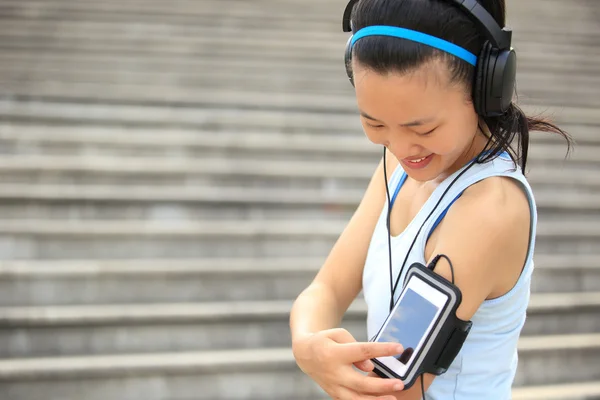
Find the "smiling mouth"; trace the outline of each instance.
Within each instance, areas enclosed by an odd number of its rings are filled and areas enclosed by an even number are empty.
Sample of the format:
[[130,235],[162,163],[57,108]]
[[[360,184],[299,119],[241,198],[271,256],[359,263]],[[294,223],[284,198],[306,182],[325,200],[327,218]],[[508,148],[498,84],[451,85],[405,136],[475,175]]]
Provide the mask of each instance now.
[[407,168],[409,168],[413,170],[419,170],[427,167],[431,162],[433,159],[434,155],[433,153],[429,155],[428,156],[417,159],[403,159],[402,161]]
[[415,164],[423,161],[424,160],[430,156],[425,156],[427,157],[423,157],[418,159],[408,160],[404,160],[407,162],[411,163],[415,163]]

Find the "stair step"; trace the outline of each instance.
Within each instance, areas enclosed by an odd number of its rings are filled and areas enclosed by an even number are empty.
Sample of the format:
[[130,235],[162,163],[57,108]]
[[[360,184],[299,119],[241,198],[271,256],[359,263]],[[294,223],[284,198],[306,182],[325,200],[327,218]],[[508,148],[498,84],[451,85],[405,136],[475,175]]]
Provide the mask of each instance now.
[[[297,56],[312,56],[318,58],[318,63],[331,65],[336,62],[330,53],[343,53],[344,42],[349,36],[339,31],[330,32],[298,31],[293,25],[288,29],[264,29],[260,31],[249,29],[227,30],[221,29],[217,34],[214,27],[200,24],[186,28],[191,31],[187,35],[153,31],[147,28],[148,24],[136,24],[136,32],[118,32],[124,24],[106,28],[102,31],[95,31],[90,23],[78,26],[71,22],[62,22],[58,31],[55,22],[45,27],[38,25],[28,27],[19,20],[7,20],[0,30],[0,38],[11,43],[9,52],[13,53],[18,49],[34,49],[44,35],[49,48],[62,49],[48,61],[70,57],[82,51],[84,58],[94,55],[89,50],[102,50],[112,56],[126,49],[141,53],[138,58],[143,61],[163,52],[178,58],[186,56],[195,59],[193,49],[204,55],[207,50],[215,50],[217,59],[223,55],[222,49],[231,50],[245,48],[241,56],[249,51],[263,51],[269,55],[279,54],[285,58]],[[531,76],[534,81],[534,67],[542,65],[541,76],[553,69],[549,66],[542,66],[543,62],[557,60],[559,67],[585,68],[593,82],[595,77],[589,66],[600,57],[594,51],[593,35],[588,32],[579,31],[565,34],[540,36],[537,32],[519,34],[514,43],[519,55],[524,54],[523,63],[520,58],[518,79]],[[117,65],[103,71],[94,66],[87,69],[77,69],[78,63],[66,65],[65,71],[71,70],[76,73],[71,79],[83,76],[91,71],[110,73]],[[557,53],[545,54],[540,51],[551,45],[564,52],[558,58]],[[41,71],[40,64],[24,64],[26,71]],[[568,66],[569,56],[583,61],[581,66]],[[199,69],[200,74],[208,72],[219,73],[218,69]],[[295,77],[287,75],[277,75],[288,81]],[[255,62],[261,59],[252,54],[249,61]],[[255,77],[265,70],[250,74],[246,78]],[[305,40],[300,43],[295,38],[302,34]],[[589,52],[587,59],[581,56],[584,50]],[[56,64],[42,64],[49,66],[49,74]],[[9,22],[18,23],[17,28],[11,26]],[[580,77],[571,76],[574,81],[579,81]],[[82,47],[85,41],[89,43],[89,47]],[[186,70],[191,79],[191,69]],[[305,69],[299,69],[300,73],[306,73]],[[145,74],[131,80],[141,79]],[[54,30],[49,34],[45,33],[50,29]],[[109,34],[111,27],[114,32]]]
[[[299,221],[286,219],[273,221],[124,221],[92,220],[87,221],[17,220],[4,220],[0,226],[0,259],[73,259],[90,258],[109,259],[120,258],[133,259],[137,258],[266,257],[322,256],[328,254],[335,241],[344,228],[345,222],[333,221]],[[600,237],[600,224],[593,220],[559,221],[539,221],[537,229],[536,251],[541,254],[552,253],[579,252],[598,253],[597,243]]]
[[[271,220],[284,218],[302,220],[349,220],[364,194],[362,190],[337,190],[331,191],[308,189],[172,187],[109,185],[52,185],[6,184],[0,183],[0,219],[41,219],[86,220],[103,219],[134,220],[144,219],[150,221],[171,220]],[[600,219],[600,179],[598,189],[592,192],[573,189],[556,196],[556,188],[535,189],[536,201],[540,220],[570,219],[575,222],[578,215],[583,219]]]
[[[169,53],[188,54],[192,55],[194,50],[206,50],[224,48],[238,48],[242,47],[254,50],[278,51],[282,54],[292,54],[294,50],[301,53],[311,51],[315,54],[326,56],[328,51],[343,52],[343,44],[349,35],[339,30],[309,30],[301,42],[295,39],[302,33],[295,28],[299,25],[292,25],[288,31],[285,26],[275,27],[276,19],[272,19],[260,29],[245,29],[238,27],[217,29],[199,23],[183,32],[175,32],[172,28],[167,33],[165,26],[166,21],[156,29],[149,29],[143,20],[133,28],[124,23],[101,26],[92,24],[83,20],[60,21],[58,30],[55,21],[26,26],[17,19],[12,20],[8,17],[8,24],[0,29],[0,38],[17,46],[22,47],[34,46],[42,40],[50,47],[66,48],[70,53],[79,50],[86,41],[90,48],[102,48],[109,52],[127,49]],[[590,49],[588,61],[597,59],[598,54],[593,51],[595,44],[592,37],[593,27],[580,24],[577,30],[570,30],[564,33],[555,31],[547,32],[544,37],[538,32],[524,31],[515,36],[514,44],[518,52],[527,53],[527,46],[538,45],[554,45],[558,50],[564,47],[567,55],[581,55],[582,49]],[[336,21],[341,15],[337,13],[326,17],[323,24],[314,24],[315,27]],[[206,18],[200,17],[199,22]]]
[[[32,0],[25,4],[9,0],[5,0],[6,5],[18,6],[21,11],[35,11],[58,8],[66,13],[60,16],[65,19],[70,11],[80,11],[94,13],[110,12],[117,14],[129,14],[131,18],[135,18],[143,11],[148,14],[157,14],[167,21],[169,17],[187,12],[192,15],[207,15],[211,16],[218,15],[222,18],[230,16],[240,16],[247,17],[257,14],[263,14],[273,16],[270,11],[282,11],[284,15],[291,15],[300,11],[305,15],[319,16],[318,12],[311,8],[307,9],[297,2],[287,1],[276,2],[268,1],[262,1],[250,3],[238,0],[227,0],[228,7],[224,7],[223,3],[215,0],[206,0],[201,3],[190,1],[174,1],[171,7],[157,1],[150,1],[146,3],[138,1],[130,1],[123,3],[113,0],[109,1],[105,0],[97,3],[85,1],[76,4],[66,1],[53,0],[48,2],[46,1]],[[337,9],[330,4],[326,10],[331,12]],[[309,1],[313,6],[319,4],[313,1]],[[265,6],[270,6],[266,10]]]
[[[0,305],[9,306],[68,305],[171,302],[239,301],[292,300],[307,286],[316,274],[325,258],[302,258],[254,259],[218,259],[112,260],[59,260],[4,261],[0,263]],[[532,291],[539,293],[600,291],[600,265],[598,256],[578,254],[550,255],[538,254],[535,258],[535,267],[532,283]],[[241,279],[245,284],[239,285]]]
[[[13,67],[7,72],[0,64],[0,73],[3,77],[6,92],[14,96],[33,98],[49,98],[75,101],[83,98],[110,101],[144,102],[155,101],[157,92],[163,93],[162,102],[181,103],[205,103],[207,95],[202,95],[204,88],[220,88],[232,90],[258,91],[262,88],[265,94],[272,92],[280,93],[301,90],[315,94],[325,94],[335,92],[343,93],[348,83],[341,74],[322,74],[317,75],[306,72],[293,75],[286,71],[276,71],[262,76],[255,74],[249,76],[241,71],[220,70],[217,72],[205,73],[198,71],[184,75],[163,74],[159,75],[140,72],[125,74],[119,71],[111,72],[62,71],[54,72],[47,70],[30,72],[24,75],[23,70]],[[530,72],[519,70],[519,91],[526,103],[539,102],[559,106],[566,101],[572,104],[591,107],[600,105],[596,95],[600,87],[600,81],[594,82],[592,72],[560,72],[552,71],[544,73],[532,67]],[[222,101],[216,104],[235,106],[238,96],[223,101],[224,97],[218,96]],[[255,107],[259,104],[245,104]],[[246,77],[240,81],[242,74]]]
[[[0,141],[4,154],[63,156],[89,155],[98,156],[154,157],[158,156],[203,157],[213,154],[228,156],[239,156],[257,153],[262,157],[265,152],[284,154],[286,160],[298,153],[304,161],[311,155],[323,155],[329,158],[370,161],[381,156],[381,150],[372,144],[362,135],[356,135],[356,129],[346,133],[333,135],[323,132],[296,134],[254,132],[247,130],[242,134],[238,132],[204,132],[200,134],[194,131],[181,129],[158,130],[151,128],[127,128],[94,126],[84,127],[70,125],[42,126],[32,124],[2,123],[0,127]],[[577,144],[569,158],[574,161],[583,160],[593,160],[594,146],[600,145],[600,140],[594,127],[574,124],[564,124],[560,126],[576,139]],[[530,155],[535,160],[564,160],[564,141],[559,135],[541,134],[532,134]]]
[[[128,398],[128,393],[135,393],[137,398],[152,400],[156,399],[193,397],[199,399],[237,399],[254,397],[263,399],[320,397],[322,393],[316,385],[296,367],[290,348],[144,354],[26,359],[0,361],[0,380],[6,392],[16,398],[39,399],[66,399],[84,398],[91,400],[111,398],[117,400]],[[600,350],[600,334],[521,338],[519,345],[520,364],[515,383],[516,387],[573,382],[600,380],[600,371],[596,368]]]
[[[360,124],[355,112],[345,108],[348,103],[348,99],[342,99],[344,108],[337,106],[335,100],[330,104],[338,109],[328,113],[316,112],[319,108],[307,103],[307,108],[282,111],[239,109],[200,108],[192,106],[186,107],[120,104],[98,104],[82,102],[72,102],[14,101],[6,99],[0,101],[0,116],[3,121],[37,121],[44,124],[56,123],[85,124],[100,126],[113,126],[167,128],[192,128],[200,130],[223,130],[231,132],[237,130],[288,133],[326,132],[333,134],[340,132],[347,134],[352,131],[360,132]],[[557,124],[575,122],[584,125],[600,125],[600,117],[594,107],[568,106],[554,107],[534,104],[522,107],[526,112],[535,114],[542,112],[546,115],[551,115]]]
[[[100,9],[77,9],[68,4],[58,6],[46,3],[46,9],[31,9],[32,4],[28,3],[18,11],[25,12],[49,12],[61,13],[60,29],[56,29],[56,20],[41,21],[36,24],[22,27],[9,25],[0,31],[1,36],[20,42],[42,38],[59,43],[78,43],[87,38],[97,41],[110,42],[120,38],[126,44],[162,44],[170,41],[187,44],[194,43],[210,44],[209,38],[221,45],[237,45],[236,41],[251,46],[274,45],[289,41],[293,48],[314,47],[316,53],[334,47],[337,39],[348,37],[341,29],[329,25],[340,20],[342,16],[343,5],[326,9],[315,8],[316,12],[307,17],[307,25],[317,29],[308,29],[304,46],[296,41],[290,32],[285,32],[286,25],[280,22],[289,19],[291,8],[298,7],[306,16],[306,9],[296,4],[272,2],[262,7],[252,4],[230,1],[229,10],[225,13],[220,12],[220,17],[234,20],[250,17],[260,19],[266,24],[246,28],[233,24],[208,31],[212,26],[200,24],[182,31],[187,25],[181,26],[178,31],[171,27],[180,21],[168,15],[177,16],[185,11],[186,16],[196,16],[200,22],[215,16],[215,7],[211,10],[210,3],[197,8],[187,6],[182,10],[162,6],[163,17],[161,25],[154,29],[148,28],[143,14],[155,14],[158,10],[151,6],[145,5],[142,11],[139,5],[126,4],[126,10],[112,7],[108,8],[103,4]],[[568,37],[584,35],[598,31],[593,19],[560,18],[556,23],[562,22],[554,31],[525,29],[515,36],[514,44],[519,46],[523,43],[554,43],[559,46],[569,44]],[[129,15],[139,19],[139,27],[127,27],[127,22],[116,18],[110,24],[106,24],[103,19],[95,18],[94,12],[101,14],[121,14],[121,18]],[[580,38],[573,45],[586,45],[593,49],[593,39]],[[291,32],[298,35],[298,23],[291,25]],[[3,18],[12,21],[24,18],[12,19],[3,12]],[[514,18],[526,23],[527,19],[521,17]],[[567,13],[572,16],[574,11],[571,7]],[[316,46],[321,39],[320,47]]]
[[[273,4],[269,1],[254,2],[250,5],[240,1],[229,1],[230,7],[222,7],[222,3],[214,1],[207,1],[199,4],[188,1],[174,1],[172,7],[168,7],[156,1],[150,1],[146,3],[138,1],[130,1],[123,3],[106,0],[100,3],[85,1],[74,4],[65,0],[41,1],[31,1],[25,4],[14,0],[6,0],[3,4],[14,7],[17,11],[40,10],[58,8],[62,10],[79,11],[87,11],[91,15],[102,14],[102,12],[113,12],[117,14],[124,14],[134,18],[139,16],[142,9],[151,15],[158,14],[166,21],[173,16],[181,14],[190,9],[193,15],[207,14],[213,17],[218,14],[220,18],[233,17],[241,13],[245,18],[247,13],[273,17],[272,8],[264,8]],[[565,23],[572,22],[574,26],[582,20],[592,22],[589,14],[590,6],[588,2],[574,0],[568,7],[557,2],[552,2],[552,7],[547,7],[535,13],[536,7],[543,4],[539,0],[523,3],[516,3],[510,10],[525,21],[534,16],[560,20]],[[288,12],[282,16],[295,17],[297,12],[302,12],[303,15],[314,16],[317,21],[323,18],[321,11],[326,11],[326,15],[333,13],[339,13],[339,7],[336,3],[326,4],[312,1],[307,3],[312,7],[300,7],[297,2],[283,1],[276,4],[283,10]],[[59,14],[62,18],[66,19],[65,14]],[[29,17],[37,15],[33,12]],[[559,29],[569,25],[561,25]],[[322,9],[314,6],[324,7]]]
[[[211,52],[220,53],[222,49],[274,52],[284,55],[317,55],[330,60],[333,51],[343,55],[343,43],[349,36],[340,30],[330,34],[310,35],[301,41],[294,40],[287,35],[277,35],[277,31],[267,27],[285,18],[287,13],[281,10],[281,14],[267,20],[264,31],[274,33],[270,36],[253,35],[251,31],[246,34],[237,35],[212,33],[207,35],[192,35],[180,37],[165,34],[158,37],[154,35],[99,35],[92,32],[80,32],[67,26],[48,35],[36,30],[17,31],[0,31],[0,37],[14,48],[19,48],[32,50],[38,47],[41,40],[51,50],[67,49],[71,52],[91,49],[106,52],[134,51],[144,53],[163,53],[167,55],[198,54],[207,55]],[[537,33],[529,34],[525,32],[515,37],[514,44],[520,52],[526,53],[529,45],[552,45],[558,51],[565,50],[564,56],[579,55],[587,49],[594,50],[594,45],[588,41],[569,42],[560,32],[549,32],[543,37]],[[576,33],[583,34],[597,30],[592,20],[588,25],[583,21],[577,21]],[[320,18],[325,24],[339,22],[342,11],[338,9],[335,15],[330,14],[318,18],[310,17],[315,22]],[[67,19],[76,19],[81,13],[73,13],[61,7],[57,12],[65,13]],[[260,8],[244,2],[246,6],[252,7],[253,14],[260,16]],[[275,7],[269,6],[269,14],[278,13],[276,2]],[[594,59],[597,54],[591,50],[589,56]],[[198,25],[204,19],[209,16],[201,16],[198,20]],[[185,10],[188,18],[195,13]],[[235,14],[230,16],[235,18],[244,16]],[[150,9],[144,9],[144,13],[149,14]],[[318,29],[324,24],[318,24],[314,27]],[[560,21],[565,26],[564,19]],[[115,14],[114,9],[110,14]]]
[[[107,304],[137,302],[228,301],[294,299],[309,283],[324,260],[319,258],[275,259],[190,259],[111,261],[90,260],[60,261],[3,261],[0,265],[0,305],[85,304]],[[241,279],[245,284],[239,285]]]
[[[94,81],[95,77],[85,77],[85,72],[75,72],[71,79],[81,78],[74,85],[63,92],[75,102],[83,95],[96,100],[102,99],[119,101],[168,102],[193,102],[198,100],[198,94],[189,89],[225,89],[229,90],[274,92],[283,93],[297,92],[307,94],[337,94],[351,97],[351,88],[342,72],[328,79],[327,74],[314,74],[311,78],[304,72],[297,75],[274,72],[273,79],[223,70],[219,70],[208,76],[202,74],[182,76],[177,81],[172,78],[156,78],[157,86],[151,89],[162,96],[149,94],[142,84],[107,82],[101,85],[87,82]],[[152,59],[163,57],[182,59],[192,57],[204,58],[219,54],[221,58],[255,58],[258,53],[261,60],[296,60],[299,65],[310,62],[340,65],[346,38],[341,36],[335,46],[317,51],[321,44],[307,43],[298,48],[297,42],[285,41],[255,45],[237,43],[228,45],[215,43],[186,44],[177,42],[150,43],[146,41],[127,43],[121,40],[96,42],[88,40],[45,41],[43,46],[39,44],[41,40],[18,41],[5,36],[2,47],[13,51],[70,53],[75,57],[85,58],[95,54],[119,55],[133,52],[143,59]],[[586,63],[591,61],[577,56],[590,50],[590,46],[554,45],[523,43],[520,47],[520,55],[532,51],[535,58],[517,78],[521,103],[560,107],[567,102],[572,106],[597,107],[599,101],[593,96],[596,85],[592,80],[588,86],[572,76],[582,75],[594,79],[594,68]],[[39,78],[16,72],[4,74],[3,85],[7,89],[6,93],[24,96],[34,96],[33,88],[39,88],[41,95],[60,97],[61,88],[70,85],[63,80],[45,83],[43,77]],[[579,63],[579,57],[584,66],[574,73],[564,72],[564,59],[570,57],[571,63]],[[563,61],[557,61],[555,57],[546,57],[542,53],[559,52]],[[544,72],[543,65],[556,63],[555,70]],[[599,62],[597,57],[589,56],[592,62]],[[141,74],[134,80],[141,81],[145,76]],[[573,91],[573,87],[582,95],[576,96]],[[196,52],[191,53],[189,48],[197,48]],[[567,83],[572,80],[571,91]],[[172,82],[170,86],[160,81]],[[557,100],[557,96],[562,97],[562,102]],[[52,80],[53,76],[48,76],[47,80]]]
[[[339,60],[323,60],[323,62],[297,63],[297,60],[282,58],[228,57],[221,54],[214,54],[209,58],[204,57],[198,58],[191,55],[165,58],[158,54],[120,54],[76,53],[68,51],[44,54],[43,64],[40,63],[39,53],[33,52],[24,52],[17,49],[5,48],[0,62],[0,66],[19,67],[24,71],[46,70],[46,68],[78,71],[95,70],[118,70],[125,74],[140,73],[165,73],[190,75],[201,72],[230,71],[243,71],[252,76],[262,74],[268,71],[287,71],[292,78],[296,73],[313,72],[314,75],[339,72]],[[560,74],[585,75],[593,74],[598,61],[588,53],[585,58],[577,55],[569,57],[557,52],[544,52],[522,41],[528,47],[526,52],[519,50],[519,71],[535,70],[539,72]],[[312,31],[307,31],[306,25],[298,26],[297,30],[291,21],[286,23],[285,30],[278,31],[277,35],[290,36],[295,38],[299,35],[310,35]],[[571,43],[590,40],[589,31],[579,35],[566,33],[560,37]],[[186,30],[198,28],[199,24],[193,25],[168,25],[168,29],[183,26]],[[91,21],[66,21],[61,24],[82,22],[90,27]],[[15,21],[16,26],[26,26],[24,19]],[[271,83],[266,87],[270,90],[277,90],[278,86]],[[10,20],[3,20],[3,25],[9,29]],[[117,29],[124,24],[111,24],[111,28]],[[335,40],[341,42],[341,37],[335,31]],[[284,98],[291,100],[299,95],[295,93],[293,97],[288,96]],[[323,39],[323,33],[316,33],[316,37]],[[253,31],[252,37],[263,31]],[[214,32],[207,22],[204,26]],[[161,101],[155,94],[152,100]],[[248,34],[248,28],[243,28],[244,34]],[[159,24],[145,24],[154,27]],[[239,94],[239,90],[233,92]]]
[[[87,56],[97,54],[132,56],[143,59],[168,55],[173,58],[224,57],[240,59],[247,57],[251,59],[296,59],[324,63],[341,63],[336,56],[343,52],[344,42],[348,36],[339,29],[340,14],[336,12],[334,17],[319,21],[298,21],[296,16],[290,20],[284,15],[278,15],[276,19],[256,16],[251,24],[257,25],[262,24],[264,30],[272,33],[270,38],[261,40],[253,37],[252,32],[242,35],[248,39],[238,37],[234,40],[227,37],[233,35],[205,35],[213,41],[194,45],[181,41],[179,46],[168,47],[169,42],[164,40],[153,46],[154,40],[144,40],[145,37],[116,40],[87,41],[83,38],[74,38],[70,40],[55,40],[50,36],[34,38],[19,38],[13,33],[4,34],[3,48],[12,51],[16,50],[33,52],[45,45],[47,49],[59,54]],[[598,60],[592,43],[594,26],[587,26],[578,21],[578,26],[565,29],[562,33],[555,29],[554,34],[530,30],[515,37],[515,43],[520,59],[535,59],[541,63],[559,59],[556,54],[561,54],[562,65],[568,60],[587,64]],[[153,23],[213,28],[213,32],[223,28],[214,17],[206,16],[181,15],[170,21],[148,14],[138,14],[133,22],[125,15],[113,13],[103,13],[93,14],[79,13],[65,16],[68,19],[82,21],[86,20],[119,22],[125,24]],[[329,39],[330,35],[315,35],[302,43],[285,38],[291,34],[302,29],[299,34],[318,30],[332,32],[338,40]],[[3,13],[4,20],[20,21],[24,19],[23,13],[13,12],[4,8]],[[249,22],[242,17],[230,15],[229,20],[239,26]],[[283,29],[268,29],[277,23],[286,30],[286,34],[277,35]],[[556,26],[565,26],[563,20]],[[54,9],[54,14],[63,11]]]
[[[0,182],[8,183],[90,185],[112,185],[174,187],[210,187],[216,190],[220,187],[239,188],[318,189],[329,195],[339,190],[350,189],[364,191],[377,165],[378,157],[373,153],[371,162],[323,160],[275,160],[243,159],[207,158],[194,159],[145,157],[119,157],[79,156],[75,157],[30,155],[14,156],[3,156],[0,160]],[[597,163],[583,163],[567,161],[538,162],[534,159],[528,163],[528,177],[535,188],[550,188],[555,191],[557,187],[581,191],[599,191],[600,179],[597,173]]]
[[[289,313],[292,301],[268,301],[264,302],[232,302],[222,303],[123,305],[40,307],[0,307],[0,358],[58,356],[66,356],[86,354],[112,354],[243,348],[256,348],[279,347],[289,345]],[[528,335],[549,335],[600,332],[600,292],[591,293],[537,294],[532,297],[523,334]],[[357,340],[366,340],[366,304],[361,300],[357,300],[346,315],[343,326],[351,332]]]
[[[259,76],[268,71],[288,73],[287,80],[292,79],[295,72],[303,74],[316,68],[322,73],[335,73],[335,66],[340,64],[332,58],[326,57],[310,65],[288,63],[285,58],[274,60],[274,64],[265,63],[265,59],[252,56],[247,59],[243,57],[224,58],[219,52],[209,59],[202,60],[191,54],[174,55],[173,59],[160,61],[157,54],[137,54],[136,62],[125,63],[133,57],[127,54],[120,55],[115,63],[110,63],[116,54],[105,54],[98,65],[89,61],[99,56],[93,53],[80,54],[81,58],[75,57],[79,52],[66,49],[62,52],[45,54],[41,64],[39,56],[33,52],[18,52],[18,48],[6,49],[6,58],[0,61],[0,69],[15,71],[19,66],[24,71],[67,71],[80,72],[103,71],[140,72],[141,76],[169,71],[191,77],[194,70],[189,63],[194,63],[199,74],[218,73],[222,67],[227,72],[234,66],[241,71],[240,60],[247,60],[249,76]],[[239,38],[241,32],[255,43],[252,47],[270,44],[275,34],[283,42],[293,43],[299,34],[311,41],[325,41],[336,47],[338,51],[342,50],[346,35],[339,32],[307,31],[306,26],[302,29],[296,29],[299,25],[287,24],[284,29],[259,29],[244,28],[227,30],[221,29],[216,36],[215,29],[207,24],[185,25],[136,23],[135,34],[120,32],[126,24],[85,21],[62,21],[60,25],[64,34],[76,36],[78,30],[84,29],[88,40],[92,34],[98,41],[114,41],[116,35],[126,43],[133,44],[141,38],[149,41],[151,36],[162,35],[157,42],[174,41],[197,45],[208,36],[225,46],[235,45],[231,37]],[[540,74],[573,72],[594,77],[593,63],[598,61],[598,56],[591,51],[594,47],[593,38],[589,31],[566,33],[558,36],[542,38],[538,32],[525,33],[515,40],[519,54],[519,81],[523,73],[527,75],[539,68]],[[29,37],[38,37],[48,30],[56,31],[56,25],[54,21],[47,28],[41,27],[38,21],[28,24],[21,20],[4,20],[0,30],[0,36],[12,38],[22,43]],[[581,53],[568,50],[569,57],[562,53],[544,53],[534,48],[534,44],[545,46],[550,38],[554,43],[576,45],[576,49],[588,48],[588,57],[582,57]],[[147,62],[171,66],[168,70],[161,68],[152,69],[145,66]],[[177,29],[184,29],[188,35],[172,33]],[[49,34],[54,42],[61,42],[55,35]],[[92,32],[103,25],[105,32]],[[157,33],[153,28],[170,31]],[[544,65],[553,61],[555,65]],[[581,78],[570,76],[576,81]],[[176,60],[182,63],[172,64]],[[108,34],[111,29],[115,34]],[[272,82],[268,87],[275,87]],[[219,66],[212,65],[218,61]],[[262,64],[264,68],[256,68]]]
[[70,357],[22,360],[0,360],[0,381],[4,390],[13,396],[10,400],[24,399],[73,400],[79,399],[94,400],[129,400],[133,398],[156,400],[189,398],[212,400],[298,398],[310,398],[322,393],[318,387],[296,367],[290,349],[260,349],[235,352],[181,352],[164,354]]
[[[178,27],[169,20],[183,10],[189,11],[195,16],[220,13],[220,18],[235,18],[241,10],[245,12],[253,11],[255,17],[262,15],[266,17],[272,17],[271,9],[272,3],[268,2],[253,2],[253,6],[240,2],[229,1],[228,6],[236,9],[223,9],[222,3],[208,2],[204,1],[200,7],[192,2],[176,2],[170,7],[154,3],[144,3],[144,10],[151,13],[160,12],[163,17],[163,22],[167,27],[161,26],[155,27],[143,25],[139,28],[142,34],[153,33],[167,35],[176,35],[185,37],[203,31],[204,26],[194,27]],[[573,1],[573,6],[563,10],[568,12],[559,15],[557,11],[563,9],[554,5],[548,10],[539,11],[535,14],[531,7],[519,4],[511,5],[509,11],[515,24],[524,25],[516,31],[525,34],[540,31],[530,24],[525,24],[532,15],[545,20],[553,19],[564,23],[548,34],[559,32],[567,34],[573,34],[586,32],[580,24],[587,21],[592,22],[587,12],[590,6],[582,2]],[[96,20],[92,18],[100,11],[110,11],[123,13],[123,5],[116,6],[105,2],[101,7],[82,6],[74,7],[69,2],[43,2],[44,8],[56,8],[83,11],[90,11],[86,15],[88,19],[78,20],[73,20],[63,17],[61,23],[84,31],[88,28],[91,33],[111,34],[111,30],[124,37],[135,35],[136,31],[120,21]],[[316,3],[309,7],[301,9],[302,14],[311,16],[306,23],[318,23],[325,20],[332,20],[340,14],[340,5],[334,3],[330,4]],[[231,24],[223,27],[219,30],[205,33],[215,35],[226,35],[231,32],[239,34],[241,30],[255,34],[272,31],[282,32],[286,24],[275,24],[276,20],[272,18],[273,24],[265,26],[257,24],[240,27],[236,24]],[[296,4],[288,2],[278,2],[276,6],[286,5],[280,11],[288,11],[281,16],[288,22],[288,13],[292,10],[297,11]],[[141,9],[141,5],[130,0],[125,7],[127,11]],[[48,22],[44,20],[34,20],[36,24],[24,24],[40,29],[45,26]],[[338,31],[329,27],[329,29],[322,29],[313,33],[322,35]],[[14,1],[5,1],[6,4],[23,6],[22,4]],[[294,33],[299,33],[298,25],[293,25]],[[32,5],[37,10],[42,8],[40,3]],[[46,30],[42,33],[51,34],[57,32]],[[529,1],[534,5],[541,3],[533,1]],[[17,29],[20,25],[9,26]]]
[[593,382],[581,382],[559,385],[552,385],[529,387],[523,387],[514,389],[512,395],[513,400],[587,400],[600,398],[600,380]]

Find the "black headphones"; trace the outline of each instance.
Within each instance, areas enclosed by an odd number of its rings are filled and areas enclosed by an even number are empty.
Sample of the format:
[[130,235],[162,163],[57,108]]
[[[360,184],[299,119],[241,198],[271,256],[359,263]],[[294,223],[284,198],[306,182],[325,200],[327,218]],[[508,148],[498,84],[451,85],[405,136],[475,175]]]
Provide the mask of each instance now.
[[[444,0],[459,7],[475,22],[487,39],[479,55],[476,67],[475,80],[473,87],[473,95],[475,110],[480,116],[489,117],[499,116],[505,113],[511,104],[515,86],[516,70],[516,52],[511,48],[512,30],[506,27],[501,28],[492,16],[475,0]],[[352,32],[351,14],[355,4],[360,0],[350,0],[344,12],[342,25],[344,32]],[[345,53],[345,61],[346,71],[352,85],[354,86],[351,64],[352,50],[352,35],[347,42]]]

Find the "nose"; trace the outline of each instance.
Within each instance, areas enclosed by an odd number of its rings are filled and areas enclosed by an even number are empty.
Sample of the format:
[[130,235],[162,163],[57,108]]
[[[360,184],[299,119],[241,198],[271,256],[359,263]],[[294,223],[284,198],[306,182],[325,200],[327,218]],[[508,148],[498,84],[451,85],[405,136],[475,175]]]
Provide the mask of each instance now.
[[386,146],[389,151],[399,160],[407,158],[419,156],[419,155],[423,154],[423,147],[416,143],[405,137],[401,137],[396,139],[390,140]]
[[423,147],[414,141],[414,138],[402,132],[392,131],[385,131],[383,132],[365,132],[368,138],[372,143],[385,146],[388,150],[391,153],[399,160],[406,158],[419,156],[419,155],[423,154]]

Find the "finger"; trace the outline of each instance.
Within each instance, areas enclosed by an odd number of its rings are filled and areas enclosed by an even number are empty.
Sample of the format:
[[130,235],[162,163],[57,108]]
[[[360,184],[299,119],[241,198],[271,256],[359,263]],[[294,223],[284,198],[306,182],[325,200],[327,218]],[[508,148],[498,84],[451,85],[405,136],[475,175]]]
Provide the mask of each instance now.
[[392,392],[397,392],[404,389],[404,385],[402,381],[398,379],[383,379],[379,377],[371,377],[358,374],[348,374],[346,382],[343,383],[344,386],[359,393],[374,394],[386,394]]
[[370,372],[373,371],[374,367],[374,364],[369,360],[365,360],[363,361],[354,363],[355,367],[362,371],[366,372]]
[[354,343],[346,343],[337,345],[334,351],[338,351],[336,355],[342,361],[348,363],[354,363],[379,357],[394,356],[402,354],[404,350],[402,346],[397,343],[371,342],[358,342]]

